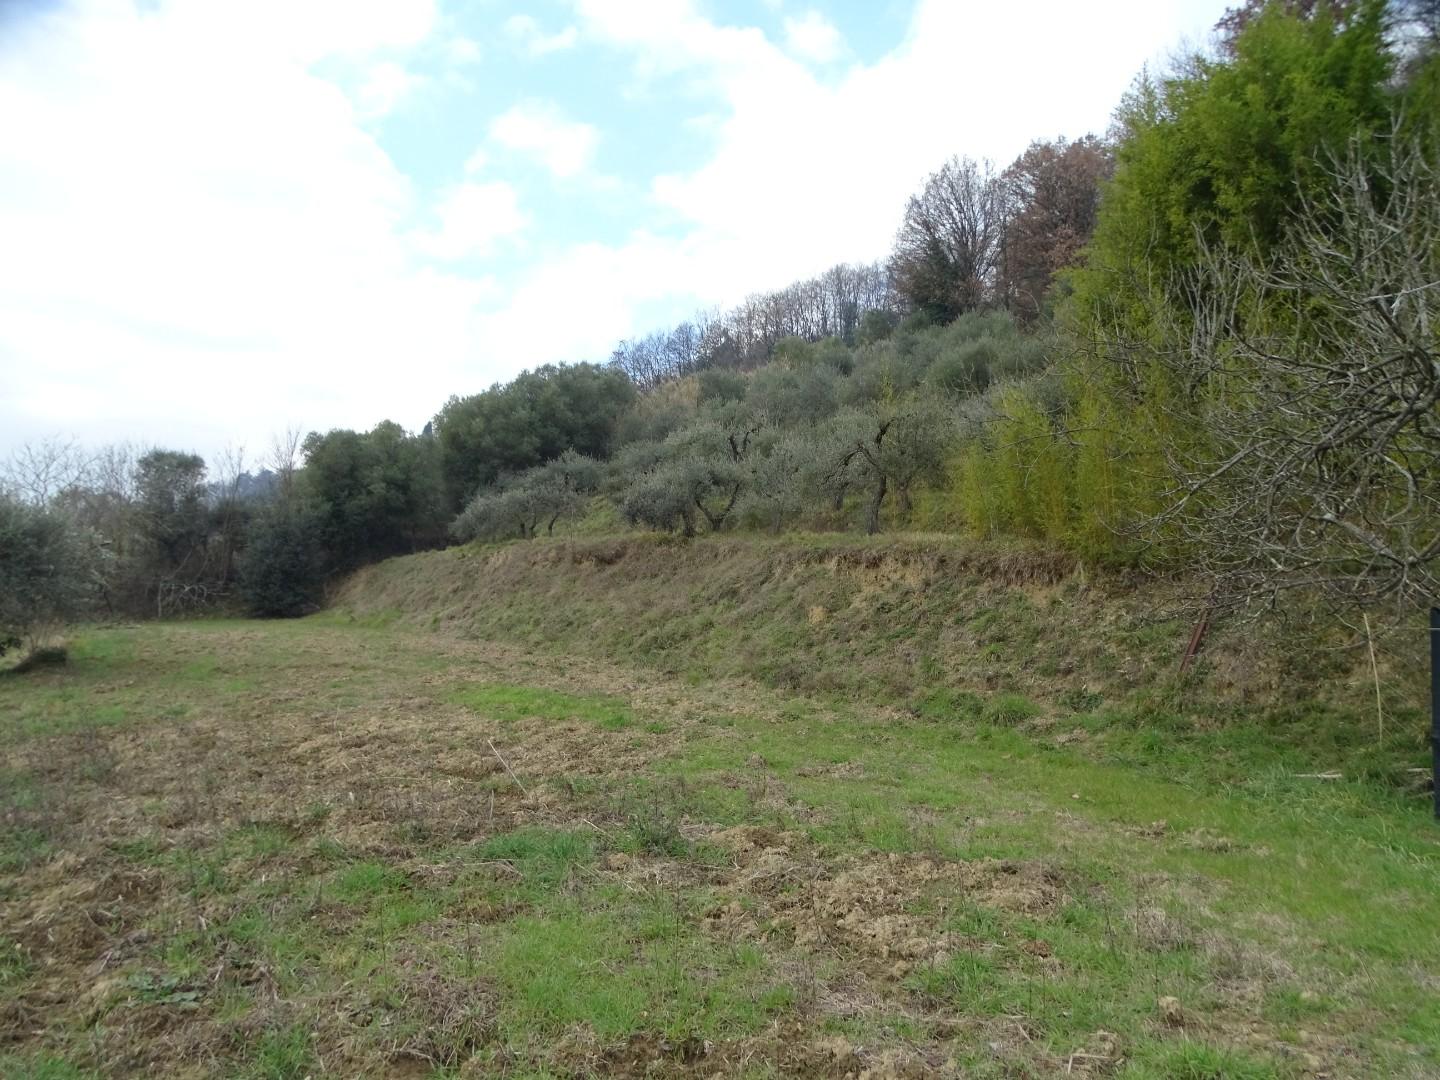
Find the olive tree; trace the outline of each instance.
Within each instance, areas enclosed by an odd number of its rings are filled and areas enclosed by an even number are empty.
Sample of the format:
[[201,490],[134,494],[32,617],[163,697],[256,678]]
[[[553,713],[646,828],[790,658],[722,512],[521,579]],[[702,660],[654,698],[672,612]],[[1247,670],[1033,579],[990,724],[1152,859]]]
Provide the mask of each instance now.
[[787,432],[762,455],[756,455],[749,468],[746,489],[736,510],[750,520],[763,524],[775,533],[779,533],[785,524],[816,503],[823,484],[824,455],[816,440],[814,427],[801,427]]
[[657,449],[652,466],[635,476],[624,490],[620,502],[622,512],[631,523],[664,530],[678,529],[686,537],[695,535],[698,521],[703,519],[713,532],[725,528],[747,484],[749,459],[762,428],[742,407],[731,405],[668,437]]
[[511,536],[527,539],[536,536],[542,524],[547,534],[553,534],[554,525],[560,520],[580,516],[590,495],[598,489],[602,468],[594,459],[571,450],[540,467],[528,471],[507,483],[483,490],[475,496],[450,526],[450,534],[460,541]]
[[911,488],[919,481],[939,479],[945,451],[953,438],[954,418],[938,405],[918,399],[900,407],[881,405],[867,409],[848,409],[837,416],[828,428],[828,468],[823,479],[830,490],[853,488],[866,492],[865,527],[869,535],[879,532],[881,510],[893,490],[902,513],[909,513]]

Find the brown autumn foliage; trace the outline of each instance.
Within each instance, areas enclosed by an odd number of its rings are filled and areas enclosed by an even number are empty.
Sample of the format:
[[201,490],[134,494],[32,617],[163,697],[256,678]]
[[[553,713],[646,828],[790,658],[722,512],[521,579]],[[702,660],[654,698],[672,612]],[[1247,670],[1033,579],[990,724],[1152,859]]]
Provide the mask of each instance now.
[[997,287],[1000,300],[1024,323],[1038,316],[1056,272],[1079,263],[1081,254],[1095,227],[1102,182],[1110,176],[1114,161],[1108,144],[1092,135],[1075,140],[1035,141],[1001,175],[1009,210],[1004,236]]

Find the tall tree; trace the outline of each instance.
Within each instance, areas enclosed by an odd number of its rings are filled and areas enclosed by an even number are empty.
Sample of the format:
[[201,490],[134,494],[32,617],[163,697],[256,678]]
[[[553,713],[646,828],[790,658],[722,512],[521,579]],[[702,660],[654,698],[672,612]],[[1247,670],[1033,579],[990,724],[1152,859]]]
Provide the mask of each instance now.
[[465,398],[452,398],[434,420],[446,500],[450,510],[457,511],[480,489],[494,484],[502,475],[517,474],[561,456],[567,449],[601,459],[609,454],[619,420],[636,398],[635,383],[620,369],[589,364],[545,366],[523,373],[511,382]]
[[147,453],[137,462],[136,481],[138,518],[141,534],[151,547],[157,574],[172,574],[194,560],[203,558],[208,532],[208,517],[204,484],[206,468],[203,458],[192,453],[158,449]]
[[1325,3],[1307,18],[1291,13],[1283,3],[1269,3],[1243,24],[1223,56],[1197,57],[1165,79],[1142,77],[1123,101],[1116,118],[1116,168],[1100,208],[1087,267],[1075,277],[1080,310],[1094,330],[1123,332],[1139,340],[1149,332],[1147,311],[1175,274],[1194,266],[1202,244],[1250,248],[1262,257],[1281,240],[1298,195],[1314,195],[1330,182],[1320,162],[1326,149],[1342,148],[1352,136],[1389,133],[1395,106],[1395,58],[1387,42],[1385,0],[1360,0],[1338,21]]
[[1111,172],[1112,160],[1108,145],[1091,134],[1074,141],[1033,142],[1001,175],[1007,207],[997,293],[1022,322],[1032,321],[1041,311],[1056,273],[1077,264],[1095,228],[1102,184]]
[[928,178],[923,189],[909,200],[890,261],[890,271],[896,291],[912,309],[924,312],[935,322],[943,323],[989,302],[1000,251],[1005,205],[1002,185],[989,163],[966,158],[953,158]]
[[311,499],[332,567],[346,568],[364,561],[434,545],[442,541],[444,517],[437,457],[432,439],[408,435],[399,425],[386,420],[367,433],[344,430],[310,434],[304,441],[305,466],[301,475],[306,495]]

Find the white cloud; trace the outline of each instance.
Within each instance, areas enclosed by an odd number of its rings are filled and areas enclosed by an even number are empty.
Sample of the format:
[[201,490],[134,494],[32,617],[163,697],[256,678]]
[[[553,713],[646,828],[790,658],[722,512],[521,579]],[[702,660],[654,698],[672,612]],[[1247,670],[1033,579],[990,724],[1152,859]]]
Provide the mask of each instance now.
[[1116,0],[1101,23],[1086,6],[1055,0],[1029,12],[1022,26],[1005,7],[964,5],[948,0],[919,0],[903,43],[871,64],[852,64],[838,80],[823,80],[757,30],[717,25],[688,0],[573,0],[588,35],[630,52],[637,77],[652,80],[674,76],[721,99],[725,118],[716,127],[714,152],[698,169],[654,178],[654,199],[688,223],[679,278],[708,300],[727,304],[756,289],[776,287],[840,261],[872,260],[887,253],[906,199],[932,170],[953,153],[968,153],[1006,164],[1032,139],[1104,129],[1110,111],[1142,63],[1170,46],[1181,33],[1212,22],[1223,10],[1224,0]]
[[415,241],[420,250],[436,258],[450,260],[490,254],[498,240],[521,233],[528,223],[528,219],[521,209],[516,191],[510,184],[500,181],[483,183],[466,182],[451,188],[441,199],[437,207],[438,229],[416,234]]
[[504,31],[528,56],[537,57],[570,49],[577,44],[579,35],[576,26],[568,26],[552,34],[546,34],[534,18],[525,14],[518,14],[509,18],[504,25]]
[[466,176],[474,176],[484,172],[490,162],[489,154],[481,147],[475,150],[466,160],[463,165],[463,171]]
[[[292,58],[308,63],[326,57],[363,55],[387,49],[402,49],[418,45],[432,33],[438,18],[435,0],[307,0],[303,4],[289,0],[252,0],[242,5],[165,3],[151,16],[183,38],[227,41],[239,52],[258,48],[280,50]],[[91,17],[103,11],[113,15],[123,14],[127,5],[101,0],[76,5],[77,14]]]
[[361,112],[370,117],[382,117],[391,114],[405,100],[427,81],[424,77],[416,75],[395,61],[383,61],[370,67],[356,94],[356,102]]
[[[365,130],[343,92],[308,69],[325,49],[344,47],[362,55],[421,37],[421,22],[393,21],[401,4],[343,5],[342,26],[327,44],[293,19],[291,6],[246,7],[247,20],[206,22],[190,5],[147,11],[99,1],[9,24],[0,51],[0,364],[6,391],[0,398],[0,441],[12,442],[64,429],[92,443],[117,438],[174,440],[210,449],[231,439],[262,446],[274,419],[369,426],[386,414],[418,426],[455,385],[452,373],[471,352],[471,312],[488,285],[427,270],[413,259],[403,233],[415,210],[412,186]],[[248,17],[272,9],[269,25]]]
[[844,49],[844,43],[838,29],[821,13],[812,9],[800,17],[788,16],[783,21],[787,49],[804,59],[823,64],[839,59]]
[[447,44],[445,50],[447,59],[453,64],[459,66],[469,66],[477,63],[482,59],[483,53],[478,43],[472,39],[462,36],[451,39]]
[[511,108],[494,121],[489,130],[490,139],[498,145],[534,158],[558,178],[570,178],[589,168],[599,140],[599,132],[592,125],[568,119],[558,107],[545,102],[526,102]]

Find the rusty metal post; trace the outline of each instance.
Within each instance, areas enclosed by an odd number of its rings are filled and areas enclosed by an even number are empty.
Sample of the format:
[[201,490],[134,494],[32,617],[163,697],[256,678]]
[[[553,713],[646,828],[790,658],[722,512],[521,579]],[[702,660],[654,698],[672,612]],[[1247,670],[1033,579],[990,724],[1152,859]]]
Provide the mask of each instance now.
[[1430,620],[1431,705],[1432,779],[1435,818],[1440,821],[1440,607],[1431,607]]

